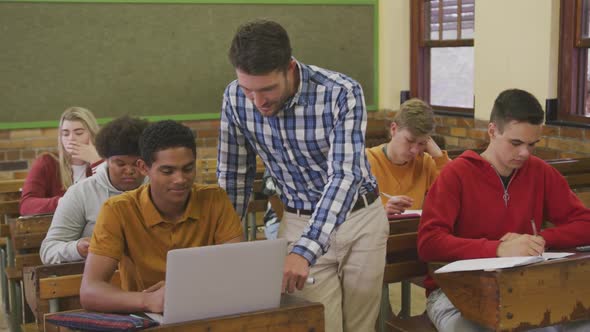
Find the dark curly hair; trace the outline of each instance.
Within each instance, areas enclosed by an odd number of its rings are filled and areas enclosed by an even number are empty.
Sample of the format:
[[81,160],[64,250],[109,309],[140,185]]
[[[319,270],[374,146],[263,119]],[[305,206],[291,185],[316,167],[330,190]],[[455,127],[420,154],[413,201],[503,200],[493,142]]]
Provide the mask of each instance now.
[[145,129],[141,137],[140,142],[141,157],[149,168],[151,166],[154,160],[154,155],[156,152],[170,148],[183,147],[190,149],[193,153],[193,155],[196,159],[196,147],[195,136],[189,128],[173,120],[165,120],[151,124]]
[[98,133],[96,137],[96,148],[99,155],[104,159],[118,155],[127,155],[140,156],[139,141],[143,131],[149,125],[148,121],[137,118],[133,118],[126,115],[115,119],[103,126]]
[[232,41],[228,56],[234,68],[238,69],[252,75],[266,74],[275,70],[286,70],[291,60],[291,54],[292,50],[287,32],[281,25],[275,22],[266,20],[256,20],[244,24],[239,27]]

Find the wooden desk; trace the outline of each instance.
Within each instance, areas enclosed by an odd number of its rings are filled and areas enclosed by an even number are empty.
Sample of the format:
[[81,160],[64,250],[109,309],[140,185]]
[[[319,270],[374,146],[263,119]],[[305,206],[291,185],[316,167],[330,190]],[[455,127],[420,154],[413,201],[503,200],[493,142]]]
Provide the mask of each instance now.
[[[226,331],[233,331],[250,332],[259,331],[324,332],[324,314],[323,305],[319,303],[312,303],[294,296],[288,295],[284,295],[281,300],[281,305],[278,309],[265,310],[242,314],[194,321],[183,323],[160,326],[144,330],[145,331],[156,331],[160,332],[177,331],[205,332]],[[58,331],[72,331],[65,328],[54,329],[54,326],[46,323],[45,330]]]
[[521,267],[494,271],[473,271],[436,274],[432,273],[435,280],[453,304],[467,318],[497,331],[520,331],[538,327],[553,325],[570,321],[590,318],[590,283],[588,279],[590,272],[590,254],[579,253],[566,259],[549,261]]

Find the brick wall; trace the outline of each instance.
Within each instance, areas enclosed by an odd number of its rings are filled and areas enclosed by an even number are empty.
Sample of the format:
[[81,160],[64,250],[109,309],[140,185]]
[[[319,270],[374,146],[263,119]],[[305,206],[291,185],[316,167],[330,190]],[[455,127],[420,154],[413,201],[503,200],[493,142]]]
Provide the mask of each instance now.
[[[57,128],[46,129],[6,130],[0,130],[0,179],[22,178],[30,167],[33,160],[42,153],[48,151],[56,152],[57,136]],[[544,159],[565,158],[590,157],[590,129],[550,126],[544,126],[543,136],[534,153]],[[487,146],[487,121],[475,120],[461,117],[445,116],[436,116],[437,133],[445,138],[448,148],[481,148]],[[194,130],[197,142],[197,154],[199,158],[216,158],[219,120],[209,120],[207,121],[188,121],[183,123]],[[373,144],[387,140],[388,122],[393,116],[394,112],[369,112],[368,134]]]
[[[590,129],[567,127],[563,127],[547,125],[543,127],[543,131],[541,141],[536,145],[535,154],[543,159],[570,158],[590,157]],[[448,149],[452,149],[456,148],[467,149],[485,148],[489,142],[487,132],[488,121],[477,120],[461,117],[436,115],[435,119],[436,125],[436,133],[444,138]],[[393,118],[394,112],[386,111],[387,112],[371,113],[369,117],[368,131],[374,130],[378,130],[380,121],[386,127],[389,120]]]
[[[6,130],[0,130],[0,180],[6,179],[21,178],[25,177],[28,170],[36,157],[45,152],[53,152],[57,153],[57,138],[58,132],[56,128],[48,128],[46,129]],[[215,158],[217,153],[217,141],[219,124],[219,120],[207,121],[188,121],[183,123],[191,128],[195,134],[197,146],[197,156],[204,158]]]

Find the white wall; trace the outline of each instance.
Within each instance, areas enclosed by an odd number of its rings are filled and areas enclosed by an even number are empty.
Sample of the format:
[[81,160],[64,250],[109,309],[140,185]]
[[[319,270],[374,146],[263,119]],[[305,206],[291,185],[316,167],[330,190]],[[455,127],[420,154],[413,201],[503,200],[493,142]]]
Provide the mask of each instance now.
[[405,90],[409,90],[410,86],[410,0],[379,0],[379,109],[398,109],[400,91]]
[[557,77],[559,0],[481,0],[476,2],[475,13],[475,117],[479,119],[488,119],[494,101],[499,92],[509,88],[525,89],[535,95],[544,107],[546,98],[557,98]]
[[[476,0],[475,14],[474,86],[476,119],[487,120],[496,97],[502,90],[510,88],[519,88],[527,90],[535,95],[544,107],[545,99],[557,97],[557,84],[559,21],[559,0]],[[410,0],[379,0],[379,57],[380,61],[379,107],[395,109],[399,108],[399,90],[409,90],[410,42]]]

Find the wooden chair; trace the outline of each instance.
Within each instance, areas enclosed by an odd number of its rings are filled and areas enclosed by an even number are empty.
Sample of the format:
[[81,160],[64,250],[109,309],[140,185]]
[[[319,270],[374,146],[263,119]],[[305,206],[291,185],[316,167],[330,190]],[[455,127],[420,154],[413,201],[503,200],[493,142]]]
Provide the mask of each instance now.
[[[436,330],[428,318],[425,314],[410,317],[410,280],[417,277],[422,278],[427,272],[427,264],[419,260],[417,250],[417,231],[419,222],[419,218],[411,218],[392,221],[390,221],[390,233],[387,243],[386,265],[385,266],[383,286],[380,315],[378,323],[380,331],[422,331],[427,332]],[[400,312],[397,316],[393,313],[389,302],[389,289],[388,284],[398,282],[402,282],[402,307]]]
[[25,216],[10,220],[9,225],[10,230],[9,245],[12,250],[12,254],[7,259],[7,266],[5,272],[8,282],[8,291],[10,299],[11,317],[11,321],[14,326],[19,326],[21,322],[26,320],[30,317],[30,313],[23,305],[23,294],[22,290],[23,268],[29,266],[34,266],[42,264],[39,254],[39,249],[50,225],[53,215],[37,215],[35,216]]
[[11,180],[4,180],[0,181],[0,193],[15,192],[20,192],[21,189],[24,183],[24,179],[13,179]]
[[[27,328],[33,327],[39,331],[44,331],[43,320],[45,314],[76,309],[81,309],[79,294],[84,266],[84,262],[75,262],[71,263],[35,266],[24,268],[23,276],[26,302],[34,314],[35,322],[30,324],[25,324]],[[117,270],[111,280],[112,284],[120,287],[120,276]]]
[[246,220],[244,224],[244,232],[247,240],[257,240],[257,228],[264,226],[263,217],[267,210],[269,202],[279,219],[282,219],[283,213],[283,203],[277,195],[268,196],[263,193],[263,181],[259,179],[256,179],[253,184],[253,189],[250,202],[248,203]]
[[19,213],[20,191],[16,192],[0,192],[0,284],[2,295],[2,302],[6,312],[10,311],[8,295],[8,282],[5,271],[6,271],[7,261],[8,257],[12,257],[12,250],[10,246],[8,246],[8,239],[10,235],[8,220],[11,218],[17,218]]
[[547,160],[547,163],[555,168],[565,177],[573,191],[577,194],[586,207],[590,207],[590,158],[580,158],[578,159],[563,159]]

